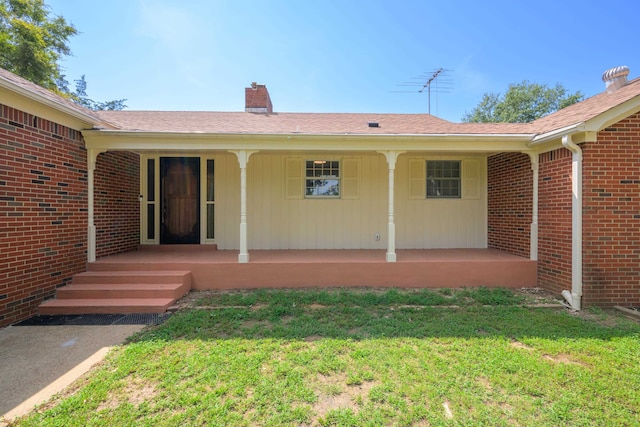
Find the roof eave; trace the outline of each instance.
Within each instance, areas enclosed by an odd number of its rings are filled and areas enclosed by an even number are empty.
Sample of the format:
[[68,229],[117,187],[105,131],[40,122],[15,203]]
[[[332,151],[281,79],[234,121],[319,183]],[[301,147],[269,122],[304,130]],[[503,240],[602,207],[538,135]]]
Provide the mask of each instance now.
[[538,146],[548,142],[556,140],[561,138],[562,136],[579,132],[584,130],[584,122],[579,122],[581,123],[577,123],[540,134],[533,137],[531,141],[528,145],[532,147]]
[[412,151],[438,151],[490,153],[502,151],[511,151],[515,152],[530,151],[526,145],[534,135],[528,134],[309,134],[287,133],[260,134],[250,133],[204,133],[182,132],[154,132],[107,130],[90,130],[83,132],[87,148],[103,151],[111,150],[162,151],[234,150],[241,149],[286,151],[290,150],[351,151],[401,150]]
[[[98,126],[113,126],[92,115],[79,111],[61,103],[47,98],[19,85],[18,85],[2,76],[0,76],[0,87],[19,96],[63,114],[73,119],[72,122],[80,122],[73,127],[80,131],[83,128]],[[69,127],[71,123],[60,123]],[[18,104],[11,107],[20,108]]]
[[338,137],[342,138],[346,137],[355,138],[422,138],[429,139],[434,138],[443,139],[509,139],[523,141],[532,139],[536,134],[530,133],[520,133],[516,134],[502,133],[433,133],[429,134],[405,133],[390,133],[386,134],[378,133],[299,133],[295,132],[285,133],[233,132],[176,131],[156,131],[134,130],[108,129],[93,129],[85,132],[96,134],[108,134],[114,136],[156,137],[160,138],[173,137],[200,138],[223,138],[228,137],[275,138],[290,137],[303,138],[331,138]]
[[536,135],[529,144],[529,147],[539,150],[544,147],[547,150],[561,147],[561,140],[564,135],[574,135],[574,142],[595,142],[597,139],[597,133],[608,126],[617,122],[640,110],[640,95],[634,97],[603,112],[587,120],[576,123]]

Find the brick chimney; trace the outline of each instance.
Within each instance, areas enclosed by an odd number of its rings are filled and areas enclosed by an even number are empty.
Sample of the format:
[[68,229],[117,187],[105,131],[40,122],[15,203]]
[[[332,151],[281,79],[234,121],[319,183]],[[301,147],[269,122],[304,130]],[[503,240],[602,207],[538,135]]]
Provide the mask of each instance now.
[[272,103],[267,89],[265,85],[253,82],[249,88],[245,88],[245,111],[255,113],[273,113],[273,108]]

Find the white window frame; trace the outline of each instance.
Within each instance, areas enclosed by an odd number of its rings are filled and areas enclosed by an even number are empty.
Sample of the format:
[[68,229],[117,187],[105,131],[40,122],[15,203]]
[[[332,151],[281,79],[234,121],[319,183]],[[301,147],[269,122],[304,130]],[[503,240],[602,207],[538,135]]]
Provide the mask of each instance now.
[[[313,159],[306,159],[304,165],[304,197],[307,199],[340,199],[342,191],[341,187],[342,183],[341,168],[341,161],[336,159],[322,158],[315,158]],[[308,189],[313,187],[309,187],[307,184],[309,180],[318,180],[337,181],[337,194],[308,194]],[[322,173],[322,166],[327,164],[329,162],[329,174],[334,170],[338,171],[336,175],[309,175],[309,171],[316,172],[316,164]],[[334,168],[334,163],[336,164]],[[309,166],[311,164],[311,169]]]
[[[462,174],[463,162],[460,160],[451,160],[429,159],[425,161],[426,184],[425,195],[426,199],[461,199],[463,191],[462,188]],[[430,180],[432,182],[457,182],[457,195],[439,195],[429,194],[430,184]],[[458,176],[430,176],[430,170],[429,163],[436,164],[434,163],[448,164],[457,163],[458,167]]]

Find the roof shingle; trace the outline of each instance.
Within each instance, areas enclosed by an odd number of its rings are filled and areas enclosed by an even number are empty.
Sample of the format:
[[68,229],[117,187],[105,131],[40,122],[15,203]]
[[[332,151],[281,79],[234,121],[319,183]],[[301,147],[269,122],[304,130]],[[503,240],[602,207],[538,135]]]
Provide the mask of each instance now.
[[[99,116],[124,130],[135,131],[161,132],[239,133],[254,134],[374,134],[398,135],[457,134],[485,134],[489,133],[516,134],[531,133],[530,124],[490,124],[454,123],[426,114],[322,113],[276,113],[214,112],[160,111],[99,111]],[[380,127],[369,127],[368,122],[377,122]]]

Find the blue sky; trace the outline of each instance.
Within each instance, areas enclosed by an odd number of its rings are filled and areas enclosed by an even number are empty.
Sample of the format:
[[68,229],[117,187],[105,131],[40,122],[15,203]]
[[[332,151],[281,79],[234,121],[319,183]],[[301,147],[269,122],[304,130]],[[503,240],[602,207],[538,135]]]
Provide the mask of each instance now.
[[80,33],[69,41],[73,55],[62,62],[69,82],[86,74],[88,96],[98,101],[126,98],[129,110],[184,110],[243,111],[244,89],[252,82],[267,84],[276,112],[298,112],[427,113],[428,105],[427,93],[418,93],[419,87],[397,86],[441,67],[449,70],[447,79],[454,84],[446,93],[431,93],[431,114],[456,122],[476,105],[486,92],[504,92],[510,83],[525,81],[554,85],[559,82],[571,91],[579,90],[589,97],[605,89],[600,76],[608,68],[625,64],[631,68],[630,78],[640,77],[640,1],[627,0],[605,3],[588,0],[499,1],[321,0],[113,0],[97,2],[82,0],[45,0],[54,15],[61,15],[76,26]]

